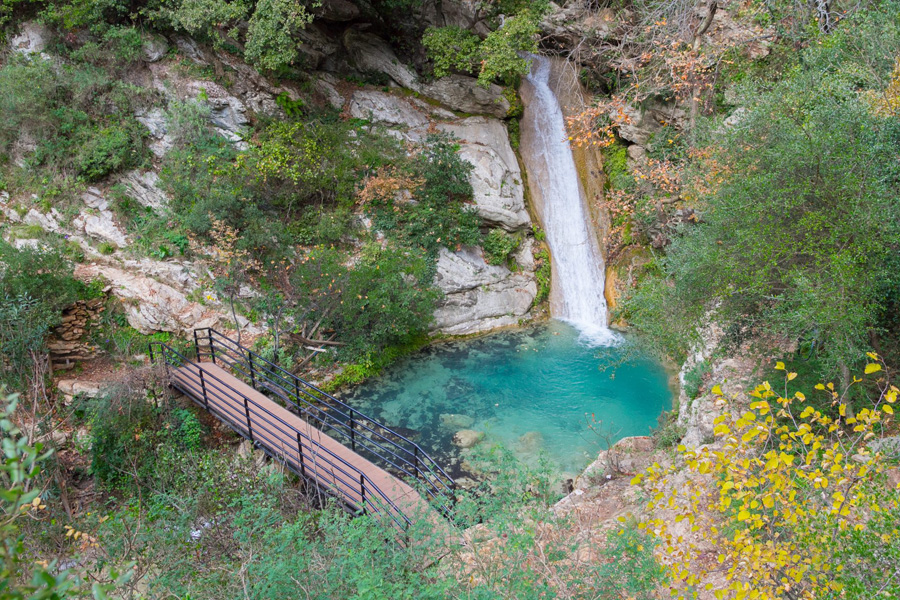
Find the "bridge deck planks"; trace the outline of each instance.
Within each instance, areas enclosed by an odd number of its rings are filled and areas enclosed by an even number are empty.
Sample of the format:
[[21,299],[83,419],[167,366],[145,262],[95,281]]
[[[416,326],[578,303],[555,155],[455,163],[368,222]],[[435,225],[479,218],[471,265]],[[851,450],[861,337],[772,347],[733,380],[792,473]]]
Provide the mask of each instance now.
[[[295,471],[300,472],[301,466],[306,476],[316,483],[335,492],[351,506],[360,507],[365,499],[368,510],[385,517],[398,512],[383,500],[388,499],[412,521],[419,515],[434,521],[436,513],[414,488],[356,453],[217,365],[209,362],[191,363],[173,370],[171,374],[173,383],[218,417],[268,449],[271,453],[280,457]],[[362,497],[359,473],[365,473],[365,487],[377,486],[382,495],[373,490],[365,489],[366,498]],[[301,433],[302,460],[298,445],[297,432]]]

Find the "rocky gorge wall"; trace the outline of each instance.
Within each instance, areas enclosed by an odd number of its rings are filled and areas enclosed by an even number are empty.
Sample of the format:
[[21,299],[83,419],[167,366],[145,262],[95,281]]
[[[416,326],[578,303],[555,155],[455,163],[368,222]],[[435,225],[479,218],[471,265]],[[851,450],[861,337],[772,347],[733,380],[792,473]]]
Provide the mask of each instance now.
[[[312,25],[305,33],[304,51],[312,55],[308,64],[317,69],[309,73],[316,100],[348,115],[387,128],[388,133],[405,142],[422,143],[433,133],[448,133],[459,141],[459,155],[473,166],[470,177],[474,193],[474,207],[486,227],[498,227],[520,235],[523,240],[510,265],[488,265],[480,248],[443,249],[439,255],[435,284],[444,294],[433,325],[435,333],[463,335],[516,324],[530,318],[537,291],[530,216],[525,204],[524,179],[503,120],[511,106],[499,86],[479,87],[474,78],[457,75],[422,83],[415,71],[403,63],[382,38],[351,25],[338,36]],[[0,210],[9,222],[62,235],[82,248],[86,259],[76,272],[83,279],[103,278],[126,308],[129,324],[145,334],[157,331],[186,332],[201,326],[232,327],[230,314],[209,288],[210,273],[201,265],[175,258],[160,260],[141,255],[112,210],[109,197],[114,186],[144,207],[164,215],[169,200],[159,186],[159,160],[172,148],[173,138],[165,107],[177,102],[194,102],[208,109],[210,125],[239,149],[247,146],[243,138],[254,119],[284,117],[278,97],[296,100],[301,95],[295,82],[273,82],[231,54],[210,49],[185,36],[146,36],[141,61],[128,75],[129,80],[162,100],[135,113],[136,119],[145,126],[154,161],[150,168],[131,171],[89,188],[76,201],[75,218],[54,208],[21,208],[40,204],[38,197],[20,198],[0,193]],[[54,34],[38,23],[26,23],[12,41],[11,50],[35,60],[59,60],[46,53]],[[227,73],[229,86],[190,75],[180,62]],[[381,74],[389,79],[388,86],[353,85],[343,78],[348,73]],[[239,315],[239,325],[252,333],[263,330]],[[21,234],[12,242],[19,246],[41,243]],[[16,160],[21,161],[29,149],[26,139]]]

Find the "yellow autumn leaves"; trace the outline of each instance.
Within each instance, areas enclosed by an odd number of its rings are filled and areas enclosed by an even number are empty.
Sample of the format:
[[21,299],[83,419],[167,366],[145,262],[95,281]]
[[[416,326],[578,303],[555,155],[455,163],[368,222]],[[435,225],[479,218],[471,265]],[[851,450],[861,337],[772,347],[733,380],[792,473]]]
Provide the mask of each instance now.
[[[900,510],[900,492],[885,493],[882,474],[889,461],[872,442],[890,428],[899,390],[884,379],[870,377],[883,371],[878,355],[869,354],[873,362],[865,366],[866,381],[855,378],[851,387],[864,385],[870,401],[850,406],[848,390],[839,395],[832,384],[815,386],[821,393],[814,405],[800,392],[782,398],[767,381],[752,391],[750,403],[724,397],[718,385],[712,391],[729,410],[715,420],[716,442],[693,450],[679,445],[677,460],[667,470],[655,464],[631,482],[647,486],[650,512],[659,516],[640,525],[660,538],[675,596],[692,598],[700,585],[713,590],[710,581],[724,574],[724,581],[713,589],[716,598],[743,599],[820,598],[841,592],[844,565],[834,543],[844,531],[864,531],[868,523],[880,513]],[[874,538],[884,544],[897,543],[900,532],[884,531]],[[786,383],[793,380],[797,374],[785,372]],[[785,365],[779,361],[775,368],[786,372]],[[706,559],[714,549],[716,561]]]

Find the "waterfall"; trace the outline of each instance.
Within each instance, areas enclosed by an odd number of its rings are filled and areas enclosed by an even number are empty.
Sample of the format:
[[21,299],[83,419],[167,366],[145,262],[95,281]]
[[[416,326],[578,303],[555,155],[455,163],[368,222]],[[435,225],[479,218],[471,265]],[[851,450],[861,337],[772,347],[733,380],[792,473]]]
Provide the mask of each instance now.
[[611,345],[618,338],[607,326],[607,308],[604,294],[605,270],[602,257],[593,234],[581,184],[568,140],[563,114],[556,96],[550,86],[551,63],[547,58],[531,55],[532,66],[521,91],[525,102],[525,112],[522,123],[522,153],[529,179],[529,186],[544,229],[552,257],[551,315],[576,327],[582,334],[582,339],[594,345]]

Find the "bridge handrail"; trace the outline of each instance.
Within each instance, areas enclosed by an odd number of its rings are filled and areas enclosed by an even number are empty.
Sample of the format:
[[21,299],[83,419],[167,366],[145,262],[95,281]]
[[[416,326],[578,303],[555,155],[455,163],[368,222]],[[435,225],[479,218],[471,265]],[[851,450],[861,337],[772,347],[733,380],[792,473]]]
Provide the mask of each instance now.
[[[306,441],[306,447],[300,442],[298,449],[299,464],[293,464],[286,452],[279,453],[272,440],[256,432],[255,439],[249,415],[246,433],[236,425],[240,421],[219,406],[215,407],[216,411],[225,416],[224,421],[240,435],[256,443],[269,455],[287,465],[292,471],[306,478],[303,449],[310,448],[317,461],[323,459],[329,468],[327,472],[334,481],[338,481],[349,490],[359,482],[359,501],[336,486],[329,485],[326,478],[324,482],[340,499],[354,509],[364,511],[371,510],[378,514],[386,512],[395,524],[403,528],[411,523],[409,517],[362,471],[319,443],[308,435],[285,421],[251,398],[208,371],[202,371],[202,390],[181,380],[173,381],[173,385],[180,388],[196,402],[202,397],[204,409],[211,410],[208,399],[223,399],[222,395],[209,393],[210,388],[215,392],[231,391],[256,409],[253,414],[267,415],[283,426],[299,440]],[[202,370],[200,366],[163,342],[150,342],[151,363],[161,356],[165,365],[178,367],[189,366]],[[284,429],[263,416],[264,421],[284,433]],[[335,476],[335,470],[345,477],[350,477],[351,484],[346,479]],[[318,473],[318,465],[314,463],[314,469]],[[323,483],[315,477],[315,483]],[[173,356],[179,360],[171,360]]]
[[[441,501],[452,502],[452,491],[456,484],[442,467],[415,442],[338,399],[280,366],[275,364],[211,327],[194,330],[195,348],[198,361],[207,356],[215,363],[217,357],[228,358],[228,365],[250,381],[252,387],[256,387],[257,376],[282,392],[267,388],[304,415],[329,426],[355,447],[356,440],[369,442],[365,449],[399,471],[425,483],[430,497],[441,504],[440,508],[444,512],[450,511]],[[402,444],[370,427],[370,423],[404,443]],[[388,454],[403,464],[398,464],[377,451]],[[324,403],[328,410],[323,409],[315,403]],[[333,414],[342,416],[348,422],[343,422]],[[206,348],[206,352],[201,352],[201,341]]]

